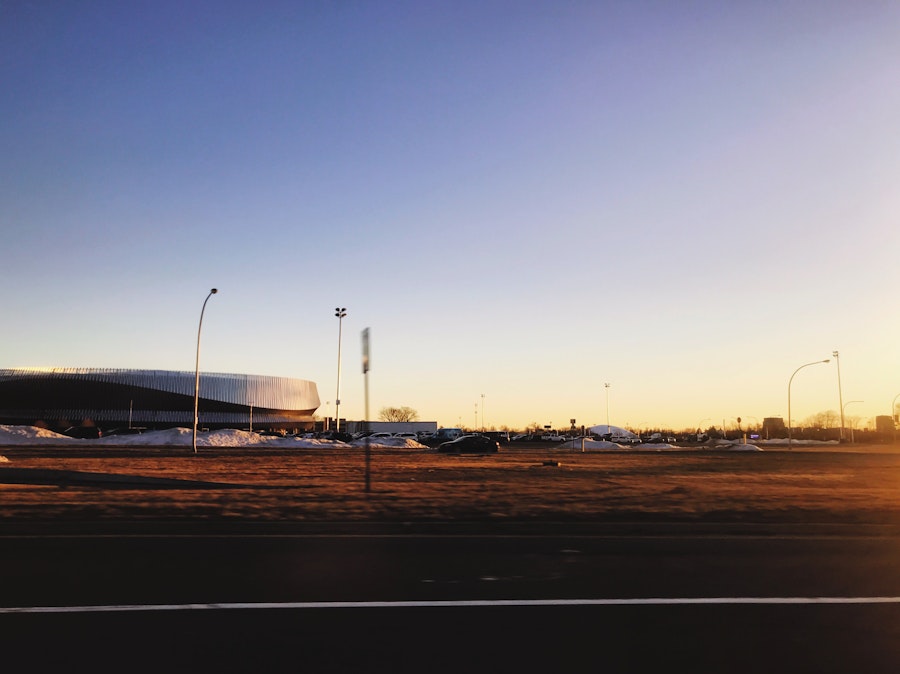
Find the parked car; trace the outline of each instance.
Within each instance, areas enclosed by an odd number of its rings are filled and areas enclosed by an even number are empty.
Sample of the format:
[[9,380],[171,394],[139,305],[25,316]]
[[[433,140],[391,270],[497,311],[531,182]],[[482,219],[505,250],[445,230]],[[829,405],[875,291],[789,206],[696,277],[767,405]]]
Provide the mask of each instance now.
[[418,438],[418,442],[427,446],[435,448],[445,442],[456,439],[464,435],[462,429],[458,428],[442,428],[432,433]]
[[73,438],[82,439],[97,439],[102,437],[102,431],[98,427],[92,426],[78,426],[76,427],[70,427],[64,430],[62,434]]
[[414,432],[399,432],[394,434],[394,437],[404,439],[408,439],[413,440],[418,442],[419,438],[418,434]]
[[442,443],[437,447],[437,451],[445,453],[494,453],[499,452],[499,442],[485,436],[477,435],[464,435],[454,440]]
[[349,442],[353,440],[354,436],[348,433],[333,431],[325,431],[317,434],[317,439],[326,439],[343,442]]
[[542,435],[540,439],[543,441],[561,442],[567,439],[565,437],[554,433],[555,434],[546,434]]

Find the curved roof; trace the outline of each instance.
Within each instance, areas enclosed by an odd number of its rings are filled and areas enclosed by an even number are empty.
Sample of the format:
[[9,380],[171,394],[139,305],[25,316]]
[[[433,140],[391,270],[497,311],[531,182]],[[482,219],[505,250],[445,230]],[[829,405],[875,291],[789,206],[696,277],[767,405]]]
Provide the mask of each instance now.
[[[196,372],[179,371],[90,368],[16,368],[0,370],[0,419],[88,418],[97,421],[131,420],[157,424],[188,422],[192,420]],[[225,425],[243,423],[249,417],[260,423],[288,423],[299,420],[309,420],[321,403],[315,382],[300,379],[258,375],[200,372],[199,401],[204,420]]]

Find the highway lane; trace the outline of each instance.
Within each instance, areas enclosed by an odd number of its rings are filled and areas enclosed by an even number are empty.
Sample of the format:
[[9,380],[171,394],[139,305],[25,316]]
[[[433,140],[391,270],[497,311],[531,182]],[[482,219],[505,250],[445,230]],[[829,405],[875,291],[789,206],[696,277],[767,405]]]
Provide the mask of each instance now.
[[[65,665],[66,658],[89,658],[94,671],[112,671],[126,661],[131,671],[361,671],[557,671],[561,668],[654,671],[660,667],[684,671],[896,671],[900,664],[900,603],[900,541],[895,536],[859,535],[850,528],[812,536],[789,532],[691,533],[691,528],[622,535],[603,529],[541,526],[490,531],[358,529],[343,531],[188,534],[10,535],[0,537],[0,576],[3,580],[0,632],[9,657],[24,657],[36,672]],[[123,607],[96,612],[46,613],[9,612],[10,607]],[[772,601],[857,597],[854,604],[770,603]],[[622,599],[626,603],[578,605],[585,600]],[[731,599],[763,598],[759,604],[734,603]],[[477,606],[447,605],[461,600],[481,600]],[[48,648],[19,648],[34,641],[48,643]],[[558,604],[529,604],[527,600],[563,600]],[[707,598],[721,603],[676,603]],[[513,607],[492,601],[524,600]]]

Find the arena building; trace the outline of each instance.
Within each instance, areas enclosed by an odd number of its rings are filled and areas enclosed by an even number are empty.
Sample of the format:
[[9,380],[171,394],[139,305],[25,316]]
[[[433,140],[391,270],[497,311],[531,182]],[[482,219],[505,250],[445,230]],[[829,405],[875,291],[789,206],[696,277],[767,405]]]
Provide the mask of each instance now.
[[[23,368],[19,369],[0,369],[0,424],[37,426],[72,434],[73,429],[97,429],[105,433],[127,429],[157,429],[194,426],[195,372],[152,370],[70,368]],[[267,376],[200,372],[198,405],[199,427],[206,429],[236,428],[260,431],[267,430],[295,431],[314,427],[313,415],[320,405],[316,383],[306,380]]]

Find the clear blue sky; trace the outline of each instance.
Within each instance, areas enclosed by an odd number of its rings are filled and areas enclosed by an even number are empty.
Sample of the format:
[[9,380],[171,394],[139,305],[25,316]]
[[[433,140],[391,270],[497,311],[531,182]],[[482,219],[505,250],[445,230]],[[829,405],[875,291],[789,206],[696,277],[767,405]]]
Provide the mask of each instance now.
[[[217,286],[203,323],[202,370],[300,377],[317,382],[325,413],[333,409],[337,380],[338,323],[333,307],[348,307],[343,324],[341,412],[351,419],[364,416],[359,332],[371,328],[370,412],[405,404],[443,425],[501,425],[606,423],[606,388],[613,425],[688,427],[787,415],[787,383],[796,367],[840,351],[843,398],[854,417],[887,414],[900,386],[900,319],[897,311],[900,241],[900,7],[897,2],[153,2],[3,3],[0,7],[0,183],[2,366],[74,366],[193,370],[199,312],[209,288]],[[791,388],[794,419],[839,407],[835,362],[799,372]]]

